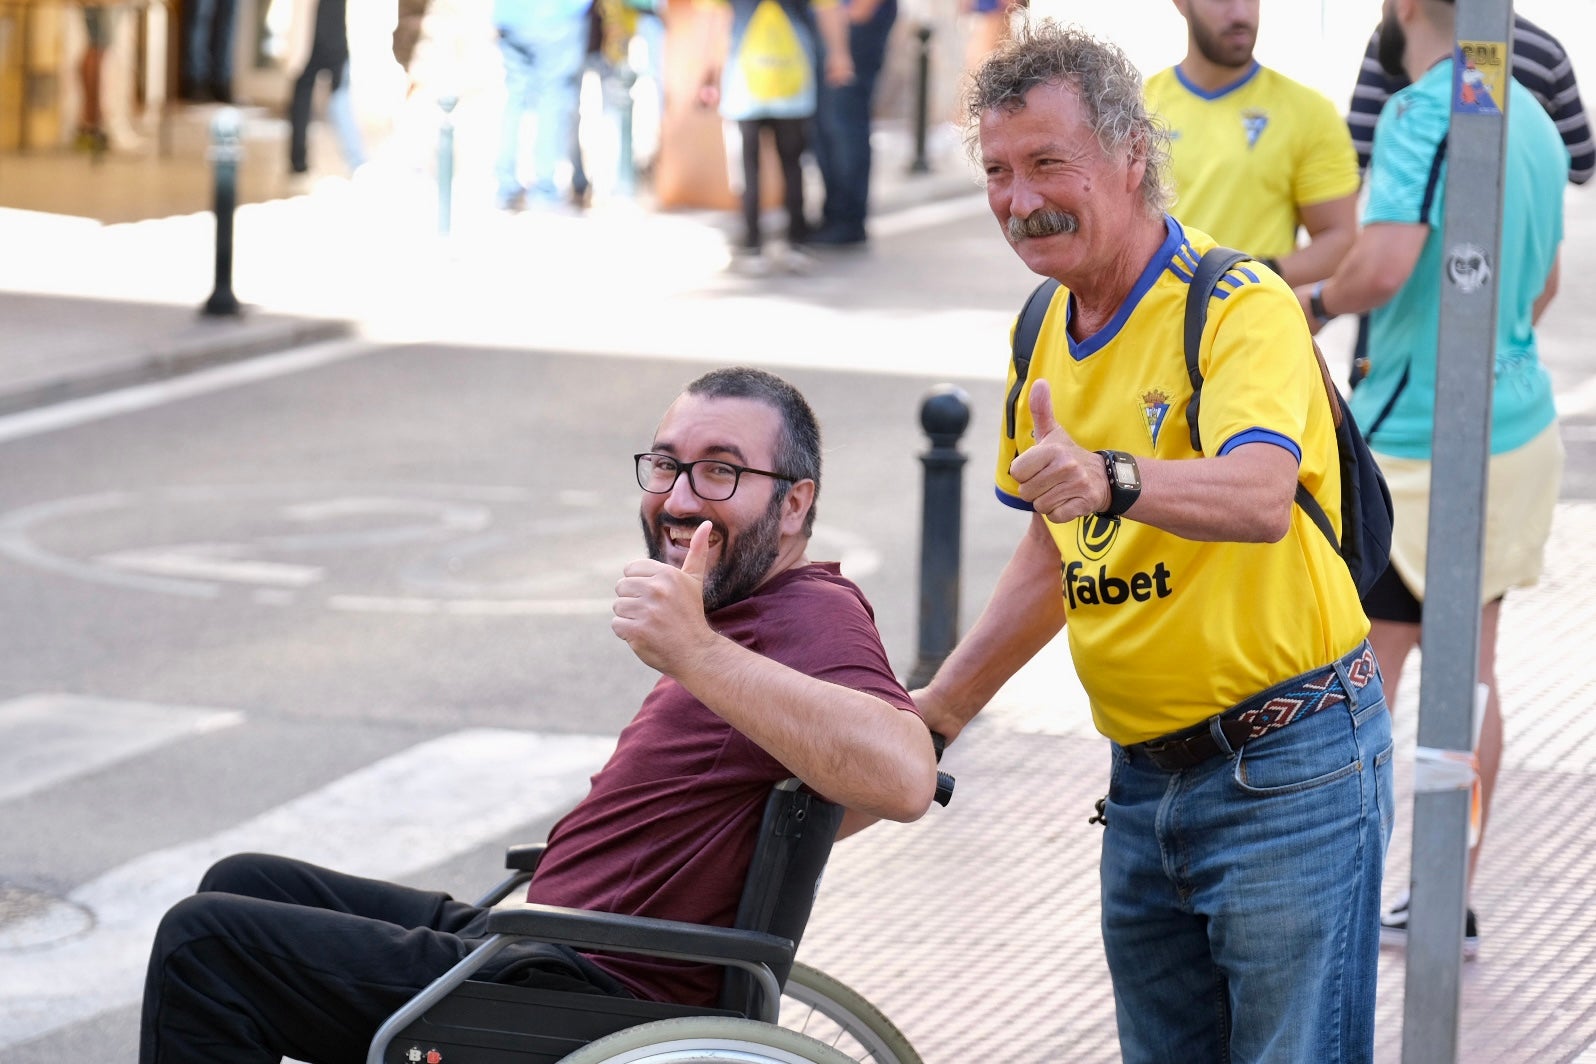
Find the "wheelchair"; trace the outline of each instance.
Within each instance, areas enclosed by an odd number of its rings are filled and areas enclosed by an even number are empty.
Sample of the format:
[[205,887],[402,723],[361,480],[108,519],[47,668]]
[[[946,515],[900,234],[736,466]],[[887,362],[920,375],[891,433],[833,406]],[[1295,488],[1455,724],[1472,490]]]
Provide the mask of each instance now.
[[[374,1034],[366,1064],[825,1064],[923,1064],[899,1029],[857,991],[794,958],[844,811],[790,779],[775,786],[766,801],[755,850],[732,928],[717,927],[536,904],[498,910],[489,917],[488,939],[389,1017]],[[475,981],[470,977],[512,942],[528,939],[588,951],[626,953],[725,966],[722,993],[715,1009]],[[510,874],[478,900],[478,905],[493,906],[533,878],[544,845],[511,846],[505,862]],[[946,806],[953,789],[952,776],[938,772],[937,802]]]

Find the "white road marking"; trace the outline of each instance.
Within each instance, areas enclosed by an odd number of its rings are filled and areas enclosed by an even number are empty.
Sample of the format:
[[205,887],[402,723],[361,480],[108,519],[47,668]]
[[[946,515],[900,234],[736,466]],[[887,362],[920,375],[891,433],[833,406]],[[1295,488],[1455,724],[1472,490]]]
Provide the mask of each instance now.
[[244,717],[238,711],[164,705],[57,694],[39,694],[0,703],[0,802],[7,801],[100,769],[184,737],[238,724]]
[[291,588],[307,587],[320,581],[325,573],[321,567],[251,560],[243,556],[248,548],[245,544],[222,543],[193,543],[150,549],[127,550],[99,556],[95,561],[118,569],[138,571],[156,575]]
[[378,349],[373,343],[355,340],[339,340],[313,344],[274,355],[264,355],[162,381],[132,387],[0,417],[0,442],[59,430],[117,415],[152,408],[169,402],[298,372],[358,356]]
[[92,912],[95,926],[85,935],[42,947],[0,954],[0,1048],[21,1043],[139,1000],[151,941],[162,913],[193,890],[203,871],[222,856],[244,851],[279,852],[363,876],[399,880],[534,819],[561,813],[576,802],[613,747],[613,738],[587,735],[552,735],[497,729],[461,731],[412,747],[218,834],[138,857],[71,892],[67,900]]

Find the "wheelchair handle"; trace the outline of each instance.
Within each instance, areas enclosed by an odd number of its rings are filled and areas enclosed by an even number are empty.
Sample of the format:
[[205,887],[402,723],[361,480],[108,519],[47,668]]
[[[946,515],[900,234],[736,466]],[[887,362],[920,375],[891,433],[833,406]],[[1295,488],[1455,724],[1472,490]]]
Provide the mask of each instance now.
[[945,808],[952,798],[956,779],[950,773],[939,770],[937,774],[937,784],[934,796],[934,801]]

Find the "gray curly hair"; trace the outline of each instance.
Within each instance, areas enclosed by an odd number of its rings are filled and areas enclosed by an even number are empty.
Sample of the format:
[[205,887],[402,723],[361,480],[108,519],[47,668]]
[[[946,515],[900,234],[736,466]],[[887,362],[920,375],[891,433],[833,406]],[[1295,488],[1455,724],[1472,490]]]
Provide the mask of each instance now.
[[1140,189],[1149,212],[1161,215],[1173,204],[1168,129],[1145,106],[1141,75],[1122,50],[1074,25],[1063,26],[1050,19],[1034,20],[1027,18],[1017,24],[1010,39],[999,46],[968,78],[964,95],[964,139],[967,152],[979,169],[982,163],[979,130],[982,115],[997,107],[1013,112],[1024,108],[1027,92],[1041,84],[1063,84],[1075,89],[1087,113],[1086,118],[1108,158],[1142,157],[1146,165]]

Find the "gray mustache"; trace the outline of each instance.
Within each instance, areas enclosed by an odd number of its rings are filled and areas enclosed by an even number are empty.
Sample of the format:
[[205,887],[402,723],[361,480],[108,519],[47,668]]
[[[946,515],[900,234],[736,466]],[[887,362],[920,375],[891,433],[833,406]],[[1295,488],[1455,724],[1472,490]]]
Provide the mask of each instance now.
[[1064,211],[1042,208],[1033,212],[1025,218],[1010,216],[1006,226],[1008,238],[1016,242],[1022,239],[1073,233],[1078,230],[1078,219],[1073,215]]

